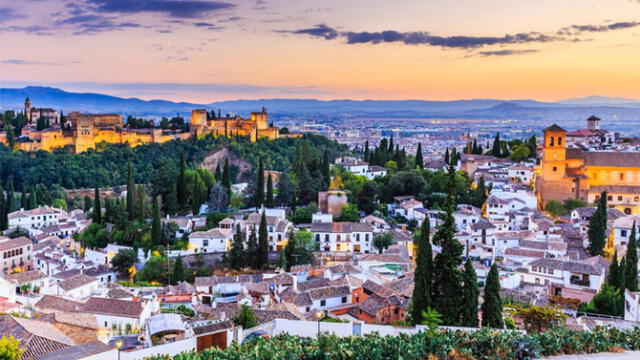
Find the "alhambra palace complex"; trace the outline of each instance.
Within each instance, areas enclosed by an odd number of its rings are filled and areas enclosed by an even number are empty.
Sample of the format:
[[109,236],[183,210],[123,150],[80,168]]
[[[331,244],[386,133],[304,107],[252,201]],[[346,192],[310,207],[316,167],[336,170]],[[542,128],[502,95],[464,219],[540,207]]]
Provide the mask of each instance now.
[[598,201],[602,192],[607,191],[608,206],[619,209],[627,214],[640,214],[640,152],[603,150],[606,146],[612,142],[612,134],[600,128],[599,123],[600,119],[591,116],[588,120],[588,128],[574,131],[567,131],[555,124],[544,130],[544,140],[540,171],[536,181],[536,189],[542,205],[551,200],[562,201],[571,198],[581,199],[588,204],[592,204]]
[[[79,112],[71,112],[65,116],[65,123],[61,124],[57,113],[54,109],[33,108],[28,97],[25,102],[25,112],[28,124],[23,127],[21,134],[22,138],[29,140],[17,142],[17,149],[27,151],[34,151],[41,150],[50,151],[56,148],[73,145],[76,153],[80,153],[93,148],[101,142],[112,143],[127,143],[133,146],[149,143],[162,143],[176,139],[187,139],[194,134],[202,135],[211,134],[218,136],[247,136],[253,141],[262,138],[276,139],[280,137],[279,129],[268,125],[268,116],[265,108],[260,112],[253,112],[249,120],[236,115],[210,119],[206,109],[193,109],[190,119],[190,132],[184,132],[165,130],[157,128],[141,129],[128,129],[123,126],[123,117],[118,114],[83,114]],[[39,117],[43,117],[50,122],[51,127],[38,131],[35,122]],[[0,142],[7,144],[6,132],[0,132]]]

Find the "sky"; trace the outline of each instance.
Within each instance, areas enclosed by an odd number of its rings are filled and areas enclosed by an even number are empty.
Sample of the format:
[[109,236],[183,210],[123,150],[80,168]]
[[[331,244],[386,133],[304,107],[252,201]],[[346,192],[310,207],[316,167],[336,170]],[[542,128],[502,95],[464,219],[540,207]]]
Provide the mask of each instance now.
[[96,92],[119,96],[205,103],[232,99],[285,98],[352,99],[419,99],[442,100],[480,98],[557,100],[592,95],[633,98],[640,98],[640,0],[241,0],[1,0],[0,5],[0,87],[39,85],[58,87],[71,91]]

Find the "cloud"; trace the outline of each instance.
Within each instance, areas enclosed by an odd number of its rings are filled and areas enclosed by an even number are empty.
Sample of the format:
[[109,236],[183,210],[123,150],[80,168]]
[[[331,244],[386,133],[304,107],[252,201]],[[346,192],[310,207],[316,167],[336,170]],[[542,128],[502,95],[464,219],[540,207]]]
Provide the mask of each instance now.
[[390,30],[375,32],[357,32],[351,31],[341,32],[322,23],[314,27],[296,30],[282,31],[278,32],[296,34],[322,38],[326,40],[331,40],[339,37],[344,39],[347,44],[369,44],[392,43],[402,43],[408,45],[425,45],[445,48],[464,49],[472,49],[488,46],[554,42],[563,41],[573,42],[581,40],[577,36],[587,33],[603,32],[633,28],[640,25],[638,21],[622,22],[600,25],[573,25],[563,28],[551,33],[544,33],[535,31],[512,34],[506,34],[502,36],[446,36],[434,35],[426,31],[404,32]]
[[516,55],[534,53],[538,52],[541,50],[532,49],[518,50],[514,50],[504,49],[506,50],[486,51],[481,51],[477,53],[478,55],[483,56],[505,56]]
[[226,9],[235,8],[234,4],[220,1],[204,0],[199,1],[197,0],[89,0],[89,3],[95,6],[94,10],[98,12],[107,13],[129,13],[127,14],[148,12],[161,13],[176,18],[200,18],[213,12]]
[[[36,61],[21,59],[7,59],[3,60],[0,60],[0,64],[9,65],[52,65],[54,66],[67,65],[63,63],[44,62]],[[73,61],[68,64],[72,64],[79,63],[79,61]]]
[[325,24],[319,24],[314,27],[310,28],[291,31],[290,32],[294,34],[304,35],[308,35],[316,37],[321,37],[327,40],[335,39],[339,34],[337,30],[329,27]]
[[7,7],[0,7],[0,24],[3,23],[14,20],[22,19],[26,17],[25,15],[17,13],[15,9]]

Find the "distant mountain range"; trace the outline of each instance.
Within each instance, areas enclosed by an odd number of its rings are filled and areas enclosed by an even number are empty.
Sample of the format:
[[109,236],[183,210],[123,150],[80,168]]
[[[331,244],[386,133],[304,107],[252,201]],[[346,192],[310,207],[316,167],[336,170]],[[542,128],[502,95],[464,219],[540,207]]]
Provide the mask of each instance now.
[[480,99],[445,101],[411,100],[331,100],[327,101],[314,99],[277,99],[237,100],[200,104],[159,100],[143,100],[135,98],[125,98],[93,93],[75,93],[49,87],[30,86],[23,88],[0,88],[0,109],[21,109],[27,96],[35,107],[49,107],[67,112],[80,111],[93,113],[114,112],[126,115],[157,117],[179,114],[188,115],[193,108],[219,109],[224,113],[235,113],[246,115],[252,111],[259,111],[264,105],[275,119],[299,116],[306,118],[314,116],[333,118],[373,117],[378,118],[469,118],[515,119],[555,121],[555,119],[580,120],[594,114],[602,118],[612,118],[618,120],[640,120],[640,101],[632,99],[615,98],[595,96],[551,102],[542,102],[534,100],[516,100]]

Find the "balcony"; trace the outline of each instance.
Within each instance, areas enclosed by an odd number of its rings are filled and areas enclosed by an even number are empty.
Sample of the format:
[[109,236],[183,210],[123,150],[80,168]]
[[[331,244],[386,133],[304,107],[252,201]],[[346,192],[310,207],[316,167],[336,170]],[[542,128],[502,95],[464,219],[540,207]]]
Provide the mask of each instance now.
[[582,278],[578,276],[571,276],[570,279],[570,283],[574,285],[576,285],[588,287],[590,286],[590,279],[588,278]]

